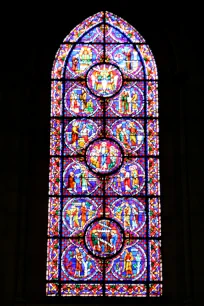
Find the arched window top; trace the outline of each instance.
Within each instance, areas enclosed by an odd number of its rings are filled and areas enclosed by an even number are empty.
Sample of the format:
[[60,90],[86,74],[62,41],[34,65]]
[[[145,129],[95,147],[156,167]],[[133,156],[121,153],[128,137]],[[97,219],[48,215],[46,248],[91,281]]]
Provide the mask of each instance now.
[[152,52],[140,34],[124,20],[109,12],[99,12],[78,25],[65,39],[57,52],[52,69],[51,96],[49,199],[47,272],[47,295],[59,296],[120,296],[153,297],[162,295],[161,227],[159,156],[159,130],[158,109],[157,68]]
[[[91,29],[95,28],[99,28],[99,26],[103,26],[105,22],[105,24],[111,26],[116,29],[123,33],[123,36],[125,35],[126,35],[126,40],[124,36],[123,39],[125,40],[122,42],[128,42],[126,41],[127,37],[130,42],[135,43],[145,43],[145,41],[141,35],[137,32],[138,31],[123,19],[109,12],[105,11],[105,12],[102,11],[98,13],[91,16],[86,19],[80,24],[73,29],[70,33],[64,40],[64,42],[75,42],[81,39],[83,40],[82,35],[83,37],[86,32],[92,32],[93,35],[95,31]],[[98,38],[97,40],[101,42],[103,41],[103,35],[102,33],[102,38]]]
[[63,77],[64,67],[66,59],[68,55],[73,48],[73,44],[78,43],[83,43],[108,44],[114,43],[121,44],[119,43],[128,44],[134,44],[135,48],[138,52],[138,56],[141,60],[144,66],[145,75],[147,79],[157,79],[157,69],[154,57],[149,47],[146,43],[144,39],[139,33],[136,29],[129,24],[123,19],[109,12],[104,12],[102,11],[86,19],[72,30],[69,35],[67,35],[55,56],[55,60],[53,65],[52,74],[52,78],[59,79]]

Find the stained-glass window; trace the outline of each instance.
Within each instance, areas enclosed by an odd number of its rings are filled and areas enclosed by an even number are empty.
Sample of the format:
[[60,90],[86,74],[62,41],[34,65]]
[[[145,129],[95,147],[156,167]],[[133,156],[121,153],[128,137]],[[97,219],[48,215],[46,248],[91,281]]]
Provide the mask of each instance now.
[[48,223],[46,292],[48,296],[78,296],[153,297],[162,295],[161,228],[160,195],[158,97],[158,81],[156,64],[150,48],[140,34],[124,20],[109,12],[100,12],[88,18],[74,29],[64,40],[57,52],[52,71],[51,92],[49,199]]

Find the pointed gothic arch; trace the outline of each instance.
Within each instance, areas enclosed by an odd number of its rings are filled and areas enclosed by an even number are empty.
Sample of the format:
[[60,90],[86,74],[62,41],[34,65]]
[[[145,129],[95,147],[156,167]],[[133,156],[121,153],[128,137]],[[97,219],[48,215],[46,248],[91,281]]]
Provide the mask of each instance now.
[[161,230],[160,207],[158,95],[158,81],[156,64],[151,51],[142,36],[124,20],[108,12],[99,12],[78,25],[64,40],[56,55],[52,70],[51,97],[50,160],[47,275],[47,295],[76,296],[162,296]]

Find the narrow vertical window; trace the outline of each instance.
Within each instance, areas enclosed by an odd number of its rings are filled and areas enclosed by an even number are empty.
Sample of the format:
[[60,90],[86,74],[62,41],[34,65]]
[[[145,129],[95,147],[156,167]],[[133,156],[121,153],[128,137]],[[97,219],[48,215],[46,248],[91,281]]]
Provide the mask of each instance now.
[[160,208],[159,141],[158,102],[158,81],[156,64],[150,48],[140,34],[124,20],[109,12],[99,12],[78,25],[65,39],[57,52],[52,70],[51,91],[49,195],[46,290],[47,296],[118,296],[153,297],[162,295],[161,229]]

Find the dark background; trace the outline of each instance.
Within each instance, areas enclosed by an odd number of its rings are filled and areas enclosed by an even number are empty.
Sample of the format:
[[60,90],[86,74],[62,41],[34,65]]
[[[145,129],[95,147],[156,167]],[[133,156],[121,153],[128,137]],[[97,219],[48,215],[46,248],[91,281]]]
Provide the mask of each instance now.
[[[202,159],[203,145],[203,53],[202,40],[203,36],[202,9],[195,1],[190,5],[179,3],[166,2],[161,5],[136,1],[122,0],[116,2],[104,0],[102,5],[97,1],[71,1],[54,3],[44,6],[31,3],[14,5],[10,3],[1,10],[1,87],[0,97],[1,101],[2,144],[1,173],[2,204],[1,231],[3,243],[1,248],[3,273],[3,304],[22,305],[47,305],[49,301],[44,300],[45,290],[46,256],[47,205],[49,152],[50,77],[53,60],[59,46],[65,37],[77,24],[98,11],[107,10],[120,16],[134,26],[147,41],[155,57],[159,73],[161,178],[163,251],[164,304],[177,305],[203,305],[203,255],[202,251],[203,239],[203,172],[204,168]],[[116,300],[122,303],[141,303],[140,299]],[[149,302],[143,299],[143,304]],[[65,303],[71,303],[64,299]]]

